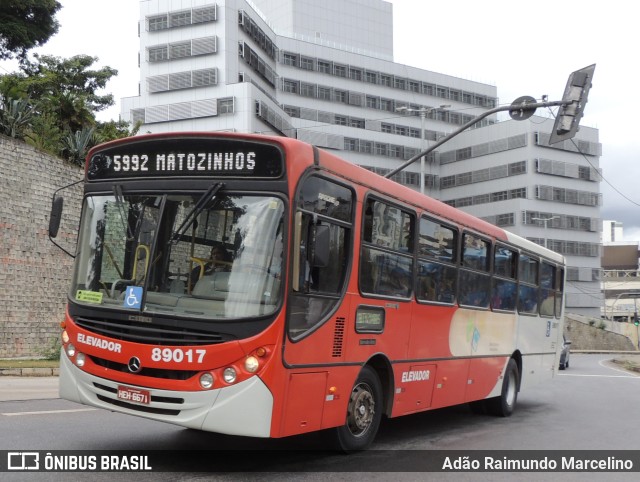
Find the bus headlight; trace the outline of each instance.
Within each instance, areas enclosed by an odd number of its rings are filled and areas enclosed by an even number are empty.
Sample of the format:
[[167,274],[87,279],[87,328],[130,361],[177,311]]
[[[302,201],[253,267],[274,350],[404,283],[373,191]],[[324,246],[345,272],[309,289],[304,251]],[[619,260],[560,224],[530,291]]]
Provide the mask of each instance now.
[[68,333],[64,329],[61,336],[63,343],[68,343],[70,338],[69,337]]
[[203,373],[200,377],[200,384],[203,389],[209,389],[213,386],[214,380],[214,376],[210,373]]
[[259,363],[257,358],[253,356],[250,356],[246,358],[245,363],[245,370],[250,373],[254,373],[258,370],[259,366]]
[[85,363],[85,356],[83,353],[79,352],[77,355],[76,360],[76,365],[79,367],[83,367]]
[[229,384],[231,384],[235,383],[237,377],[237,373],[235,369],[232,367],[228,367],[224,370],[223,375],[224,381]]
[[66,348],[66,352],[69,357],[71,358],[75,356],[76,352],[76,350],[75,346],[71,343],[69,343]]

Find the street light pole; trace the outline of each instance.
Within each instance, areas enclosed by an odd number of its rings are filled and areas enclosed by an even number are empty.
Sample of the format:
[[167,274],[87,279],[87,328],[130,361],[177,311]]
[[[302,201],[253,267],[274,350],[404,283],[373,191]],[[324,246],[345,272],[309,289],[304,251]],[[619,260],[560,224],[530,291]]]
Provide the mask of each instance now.
[[[425,122],[427,114],[438,109],[446,109],[451,107],[451,105],[441,105],[437,107],[422,107],[418,109],[409,108],[405,106],[396,108],[396,111],[411,113],[418,113],[420,117],[421,123],[420,140],[421,138],[420,147],[420,152],[424,152],[425,130]],[[420,157],[420,193],[425,194],[425,165],[426,153]]]

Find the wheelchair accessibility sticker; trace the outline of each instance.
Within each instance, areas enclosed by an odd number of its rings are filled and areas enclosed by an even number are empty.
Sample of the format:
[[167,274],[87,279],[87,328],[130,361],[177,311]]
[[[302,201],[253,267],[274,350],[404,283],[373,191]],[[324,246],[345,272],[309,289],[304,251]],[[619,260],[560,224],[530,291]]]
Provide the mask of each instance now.
[[124,301],[124,308],[141,308],[141,303],[143,291],[143,287],[133,286],[128,286],[126,290]]

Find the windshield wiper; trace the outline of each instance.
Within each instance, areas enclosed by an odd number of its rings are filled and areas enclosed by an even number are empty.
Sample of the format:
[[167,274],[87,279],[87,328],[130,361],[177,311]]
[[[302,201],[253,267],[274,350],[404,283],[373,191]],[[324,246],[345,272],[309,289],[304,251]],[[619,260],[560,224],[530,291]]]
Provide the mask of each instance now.
[[187,215],[182,223],[174,232],[169,240],[169,244],[177,244],[178,240],[182,237],[188,228],[193,224],[197,217],[205,208],[210,202],[214,200],[218,191],[224,187],[224,183],[218,183],[213,185],[205,192]]

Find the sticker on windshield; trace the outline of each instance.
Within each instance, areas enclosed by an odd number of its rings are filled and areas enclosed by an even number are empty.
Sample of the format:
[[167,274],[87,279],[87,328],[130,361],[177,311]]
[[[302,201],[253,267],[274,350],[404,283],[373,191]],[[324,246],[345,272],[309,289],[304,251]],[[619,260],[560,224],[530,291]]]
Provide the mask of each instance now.
[[101,292],[97,292],[85,290],[77,290],[75,297],[77,301],[87,302],[88,303],[101,304],[103,299],[103,295]]
[[126,289],[124,301],[124,308],[140,308],[142,299],[143,289],[142,287],[134,286],[128,286]]

